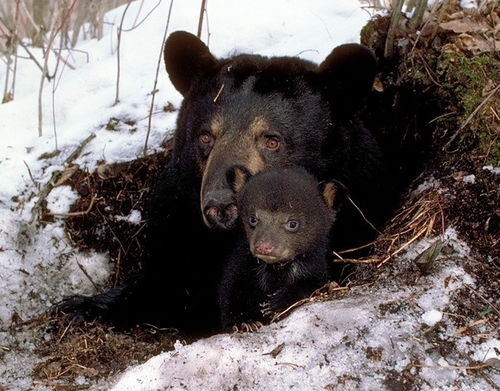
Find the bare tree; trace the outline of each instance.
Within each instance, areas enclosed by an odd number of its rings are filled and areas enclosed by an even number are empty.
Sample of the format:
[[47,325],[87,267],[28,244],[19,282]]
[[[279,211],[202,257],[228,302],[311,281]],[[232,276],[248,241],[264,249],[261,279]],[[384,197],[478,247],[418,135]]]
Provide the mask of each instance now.
[[[52,48],[53,43],[56,37],[61,30],[68,19],[75,5],[78,0],[73,0],[71,4],[67,9],[63,9],[60,13],[53,18],[53,22],[51,24],[51,32],[45,50],[43,67],[42,74],[40,81],[39,91],[38,98],[38,135],[41,137],[43,133],[43,124],[42,103],[43,89],[45,78],[46,78],[50,81],[55,75],[49,75],[48,68],[48,61]],[[58,17],[60,17],[60,23],[58,23]]]

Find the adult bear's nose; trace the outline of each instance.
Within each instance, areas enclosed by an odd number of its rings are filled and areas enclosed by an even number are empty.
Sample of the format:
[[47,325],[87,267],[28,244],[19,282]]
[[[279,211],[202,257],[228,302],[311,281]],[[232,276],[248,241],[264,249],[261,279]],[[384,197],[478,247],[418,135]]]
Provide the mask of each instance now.
[[205,197],[202,207],[203,215],[205,224],[210,228],[231,229],[234,225],[238,217],[238,208],[237,208],[233,193],[229,190],[215,190],[217,191],[208,192]]

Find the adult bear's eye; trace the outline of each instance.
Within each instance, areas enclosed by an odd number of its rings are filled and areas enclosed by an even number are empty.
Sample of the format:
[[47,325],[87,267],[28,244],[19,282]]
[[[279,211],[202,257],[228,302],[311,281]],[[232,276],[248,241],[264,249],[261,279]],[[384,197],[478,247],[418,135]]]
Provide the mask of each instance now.
[[201,145],[206,146],[210,146],[213,142],[213,136],[210,134],[206,132],[203,132],[199,137],[199,141]]
[[278,137],[274,136],[266,136],[265,145],[265,147],[269,150],[276,150],[279,148],[280,144],[280,140]]

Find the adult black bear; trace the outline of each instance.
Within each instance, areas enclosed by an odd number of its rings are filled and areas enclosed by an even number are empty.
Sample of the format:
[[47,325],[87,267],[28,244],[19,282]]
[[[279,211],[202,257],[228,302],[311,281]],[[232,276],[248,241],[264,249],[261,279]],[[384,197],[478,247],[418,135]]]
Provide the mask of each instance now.
[[[238,214],[233,192],[226,179],[226,171],[235,164],[244,167],[253,175],[267,167],[302,166],[320,181],[336,178],[348,188],[351,196],[369,219],[376,222],[376,212],[381,210],[380,197],[384,174],[381,153],[373,137],[356,118],[355,113],[363,98],[371,90],[377,62],[370,50],[358,44],[347,44],[338,47],[319,65],[294,57],[268,58],[256,55],[239,55],[223,59],[216,59],[203,42],[190,33],[179,31],[171,34],[165,44],[164,53],[166,69],[174,86],[184,97],[178,116],[171,160],[159,178],[148,206],[147,254],[144,263],[144,274],[120,287],[92,297],[72,297],[59,306],[59,310],[94,317],[99,316],[117,323],[131,324],[140,321],[189,330],[212,330],[218,323],[217,288],[223,263],[235,244],[235,224]],[[338,217],[339,229],[332,246],[346,248],[365,243],[371,230],[356,212],[350,215],[347,207]]]
[[330,231],[335,219],[338,189],[336,184],[330,182],[318,184],[317,180],[303,169],[279,169],[269,168],[248,179],[245,171],[240,172],[236,166],[229,181],[237,185],[237,205],[242,223],[245,229],[245,235],[237,243],[224,268],[219,288],[219,300],[222,328],[237,327],[250,328],[284,310],[297,301],[306,297],[326,282],[328,277],[327,256],[330,244]]

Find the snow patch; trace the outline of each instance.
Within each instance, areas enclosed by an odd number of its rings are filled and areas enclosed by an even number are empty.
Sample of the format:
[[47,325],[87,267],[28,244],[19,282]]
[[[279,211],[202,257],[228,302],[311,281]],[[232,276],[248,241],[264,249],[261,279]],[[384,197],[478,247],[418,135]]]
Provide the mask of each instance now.
[[[274,389],[382,389],[389,382],[397,381],[399,374],[414,362],[420,362],[419,376],[425,382],[441,389],[452,389],[457,380],[466,389],[475,389],[476,384],[465,371],[452,367],[456,365],[455,352],[449,351],[450,357],[435,349],[433,342],[427,342],[426,329],[422,329],[422,321],[429,326],[436,326],[440,321],[447,332],[441,333],[439,338],[445,339],[455,331],[453,324],[442,316],[455,293],[474,281],[455,260],[469,257],[469,248],[457,239],[455,229],[448,228],[442,238],[453,248],[457,255],[453,257],[440,256],[431,275],[417,276],[410,287],[405,285],[403,276],[416,269],[411,260],[437,238],[432,238],[416,242],[406,254],[392,261],[395,268],[385,270],[373,287],[353,287],[346,298],[305,305],[280,322],[262,327],[257,333],[221,334],[186,345],[177,342],[174,351],[161,354],[138,366],[132,367],[119,377],[111,390],[195,389],[214,390],[239,388],[239,390]],[[268,354],[281,344],[283,348],[276,357]],[[459,347],[467,347],[466,353],[471,349],[464,339]]]
[[129,214],[130,215],[125,216],[117,215],[113,218],[118,221],[123,221],[136,225],[141,223],[142,219],[142,217],[140,211],[136,210],[131,210]]
[[500,360],[500,340],[496,339],[491,339],[479,345],[475,346],[475,351],[472,358],[478,362],[485,362],[490,359],[495,359]]
[[486,170],[494,174],[495,175],[499,175],[500,173],[500,167],[494,167],[490,165],[486,165],[488,166],[483,166],[483,170]]
[[55,214],[61,214],[68,213],[72,204],[79,198],[79,194],[75,191],[69,186],[59,186],[54,188],[46,198],[47,202],[47,207],[49,211]]
[[443,314],[442,312],[434,309],[424,313],[422,316],[424,323],[431,327],[442,320]]
[[474,9],[478,8],[478,4],[476,0],[460,0],[460,6],[465,9]]
[[463,177],[463,182],[465,183],[474,184],[476,180],[475,175],[473,174],[469,175]]

